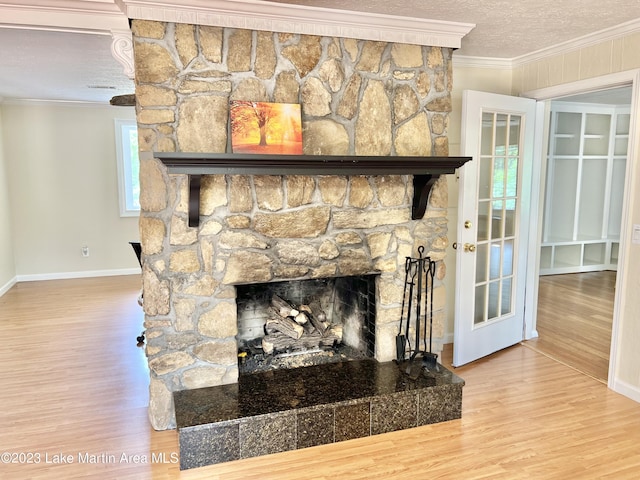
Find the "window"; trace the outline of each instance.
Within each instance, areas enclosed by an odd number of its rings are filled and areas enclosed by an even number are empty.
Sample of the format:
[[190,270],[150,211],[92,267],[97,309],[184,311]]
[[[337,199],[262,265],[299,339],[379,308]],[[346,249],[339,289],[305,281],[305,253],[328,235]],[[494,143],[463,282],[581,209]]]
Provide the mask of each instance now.
[[125,120],[115,119],[116,145],[119,187],[120,216],[138,216],[140,211],[139,196],[140,192],[139,173],[138,142],[137,125],[135,120]]

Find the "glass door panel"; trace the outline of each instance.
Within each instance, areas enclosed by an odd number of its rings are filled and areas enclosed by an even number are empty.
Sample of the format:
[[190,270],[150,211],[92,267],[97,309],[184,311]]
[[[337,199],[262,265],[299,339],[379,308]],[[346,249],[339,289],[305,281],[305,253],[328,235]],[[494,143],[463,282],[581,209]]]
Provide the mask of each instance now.
[[515,234],[517,230],[516,222],[519,205],[518,189],[519,169],[521,162],[521,116],[514,114],[492,113],[484,112],[481,139],[478,182],[478,225],[476,241],[476,273],[474,326],[478,327],[512,313],[513,309],[512,300],[515,296],[513,280],[517,241]]

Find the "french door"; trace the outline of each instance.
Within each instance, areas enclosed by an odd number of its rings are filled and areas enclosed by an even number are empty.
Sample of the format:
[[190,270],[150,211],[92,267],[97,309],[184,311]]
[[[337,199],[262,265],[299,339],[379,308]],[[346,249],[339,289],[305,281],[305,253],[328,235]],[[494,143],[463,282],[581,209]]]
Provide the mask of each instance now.
[[474,158],[460,169],[458,226],[456,289],[453,365],[460,366],[517,343],[523,339],[528,238],[531,196],[531,174],[533,163],[535,100],[465,90],[463,94],[463,135],[460,154]]

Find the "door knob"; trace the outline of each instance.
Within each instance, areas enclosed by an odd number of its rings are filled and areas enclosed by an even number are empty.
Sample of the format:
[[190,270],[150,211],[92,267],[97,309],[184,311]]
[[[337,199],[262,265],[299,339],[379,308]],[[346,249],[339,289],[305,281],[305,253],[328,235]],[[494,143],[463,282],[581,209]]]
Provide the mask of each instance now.
[[476,248],[477,247],[473,244],[465,243],[464,246],[464,251],[467,252],[474,252]]

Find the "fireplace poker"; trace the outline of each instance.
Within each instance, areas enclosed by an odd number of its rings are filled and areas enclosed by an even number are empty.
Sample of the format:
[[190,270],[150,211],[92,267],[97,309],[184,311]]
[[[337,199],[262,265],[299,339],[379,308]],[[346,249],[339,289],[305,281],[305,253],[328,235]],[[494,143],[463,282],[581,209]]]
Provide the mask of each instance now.
[[[409,272],[411,268],[411,258],[406,256],[405,263],[405,273],[404,290],[402,303],[400,320],[398,333],[396,337],[396,358],[397,362],[401,362],[405,360],[406,344],[407,337],[402,332],[404,311],[407,294]],[[409,318],[407,318],[407,326],[409,322]],[[409,300],[409,305],[411,304],[411,300]],[[410,311],[410,306],[408,310]]]
[[[430,282],[430,298],[429,305],[430,303],[429,314],[429,346],[428,351],[423,353],[423,365],[429,368],[438,369],[437,362],[438,355],[432,352],[433,321],[433,304],[434,286],[435,268],[436,262],[428,258],[429,267],[428,271]],[[425,341],[425,350],[426,348],[426,339]],[[426,322],[426,314],[425,316],[425,324]]]

